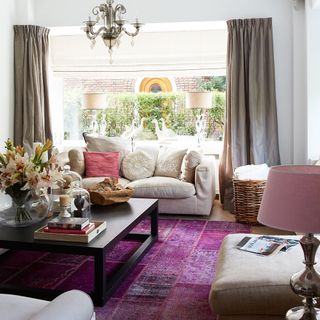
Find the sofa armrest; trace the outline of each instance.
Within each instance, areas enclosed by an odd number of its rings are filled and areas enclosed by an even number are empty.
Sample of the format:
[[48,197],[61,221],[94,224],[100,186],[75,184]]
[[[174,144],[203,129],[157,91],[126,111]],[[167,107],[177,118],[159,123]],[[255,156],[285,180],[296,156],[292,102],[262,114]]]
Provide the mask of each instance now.
[[72,290],[62,294],[49,303],[35,315],[29,320],[33,320],[91,320],[95,319],[94,309],[92,301],[90,297],[85,293],[81,291],[77,290]]
[[215,190],[215,158],[204,157],[201,163],[196,167],[195,174],[195,182],[196,194],[198,201],[198,212],[205,215],[209,215],[216,195]]

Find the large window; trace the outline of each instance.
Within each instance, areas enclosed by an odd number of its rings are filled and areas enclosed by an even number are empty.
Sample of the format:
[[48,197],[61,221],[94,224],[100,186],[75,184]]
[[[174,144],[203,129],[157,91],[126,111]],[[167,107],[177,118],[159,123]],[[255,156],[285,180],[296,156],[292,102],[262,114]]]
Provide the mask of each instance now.
[[[51,56],[53,76],[53,124],[55,143],[60,144],[82,139],[82,133],[91,130],[93,117],[97,122],[100,133],[110,136],[118,136],[124,134],[134,127],[142,127],[136,139],[153,141],[157,139],[156,125],[158,130],[171,129],[177,137],[193,137],[196,132],[195,122],[199,116],[200,110],[185,108],[185,94],[192,91],[209,90],[214,92],[211,108],[205,111],[206,124],[204,138],[209,141],[219,141],[222,137],[225,97],[224,93],[227,32],[225,22],[196,22],[192,23],[151,24],[144,26],[136,40],[133,49],[128,39],[122,38],[120,47],[113,52],[113,65],[109,64],[107,50],[103,44],[98,41],[96,47],[91,50],[86,38],[80,28],[72,29],[76,32],[67,29],[59,30],[51,30]],[[106,93],[107,97],[104,108],[96,111],[82,109],[82,97],[84,93]]]

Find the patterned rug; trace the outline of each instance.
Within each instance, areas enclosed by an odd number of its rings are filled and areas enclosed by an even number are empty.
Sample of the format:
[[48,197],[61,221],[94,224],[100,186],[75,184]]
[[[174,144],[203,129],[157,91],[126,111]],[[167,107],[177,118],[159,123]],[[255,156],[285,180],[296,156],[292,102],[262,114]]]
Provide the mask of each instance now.
[[[251,232],[249,227],[238,223],[228,222],[178,220],[160,219],[159,224],[159,240],[134,269],[104,307],[96,307],[97,320],[127,320],[131,319],[186,320],[194,319],[199,320],[215,319],[208,304],[208,297],[212,280],[214,275],[217,253],[223,238],[230,233]],[[74,288],[89,292],[93,287],[93,261],[92,257],[25,251],[11,251],[9,255],[0,258],[0,282],[15,285],[48,288],[54,288],[66,290]],[[138,244],[132,241],[123,241],[112,250],[107,256],[106,267],[110,274],[126,261]],[[145,220],[139,224],[135,230],[141,232],[149,230],[149,220]]]

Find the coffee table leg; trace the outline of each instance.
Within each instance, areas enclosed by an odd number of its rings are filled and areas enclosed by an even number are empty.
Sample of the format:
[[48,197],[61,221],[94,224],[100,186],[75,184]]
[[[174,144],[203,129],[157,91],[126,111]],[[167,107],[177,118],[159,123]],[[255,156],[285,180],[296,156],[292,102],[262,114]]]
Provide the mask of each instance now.
[[158,206],[152,211],[151,216],[151,235],[157,237],[158,235]]
[[94,267],[95,265],[94,274],[95,279],[94,282],[94,303],[97,305],[103,306],[106,301],[107,297],[106,296],[106,275],[105,266],[106,254],[105,250],[100,250],[99,253],[94,256]]

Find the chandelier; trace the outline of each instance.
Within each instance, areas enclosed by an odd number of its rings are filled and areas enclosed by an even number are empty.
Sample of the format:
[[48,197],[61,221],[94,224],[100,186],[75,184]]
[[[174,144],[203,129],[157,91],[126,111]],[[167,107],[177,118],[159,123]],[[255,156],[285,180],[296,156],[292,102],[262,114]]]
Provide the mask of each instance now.
[[[106,3],[101,4],[97,6],[92,9],[92,13],[96,16],[96,20],[92,20],[90,16],[88,21],[84,21],[85,25],[83,29],[88,37],[91,41],[91,47],[93,48],[95,46],[96,40],[95,42],[96,37],[100,35],[103,40],[105,45],[109,48],[110,62],[112,64],[112,50],[115,45],[118,47],[120,43],[120,38],[122,35],[124,33],[131,37],[132,37],[132,45],[134,44],[133,39],[138,34],[140,29],[143,24],[136,19],[136,22],[132,23],[134,30],[133,32],[130,32],[125,28],[126,20],[123,20],[122,15],[126,13],[126,8],[121,4],[117,4],[113,9],[114,0],[106,0]],[[103,23],[98,23],[102,20]],[[96,25],[97,29],[94,29]]]

